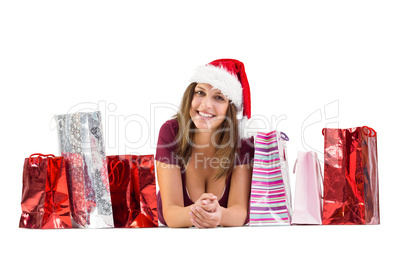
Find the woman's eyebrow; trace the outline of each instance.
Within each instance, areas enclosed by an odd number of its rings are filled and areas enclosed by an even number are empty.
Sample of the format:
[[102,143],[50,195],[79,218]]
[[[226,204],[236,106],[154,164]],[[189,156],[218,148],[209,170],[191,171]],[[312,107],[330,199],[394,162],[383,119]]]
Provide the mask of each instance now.
[[219,92],[217,88],[216,91],[212,92],[216,95],[220,95],[224,96],[224,95],[220,90]]
[[199,88],[205,90],[203,87],[197,85],[196,88]]

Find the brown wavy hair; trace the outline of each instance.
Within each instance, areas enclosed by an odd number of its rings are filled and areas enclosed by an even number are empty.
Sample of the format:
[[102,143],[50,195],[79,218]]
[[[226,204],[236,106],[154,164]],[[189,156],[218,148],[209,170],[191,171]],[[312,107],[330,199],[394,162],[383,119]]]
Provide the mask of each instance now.
[[[226,117],[219,128],[220,133],[214,134],[216,144],[218,145],[214,156],[220,160],[219,170],[214,177],[214,180],[227,177],[233,172],[237,152],[238,154],[240,140],[238,130],[238,125],[236,113],[236,109],[233,103],[229,101],[229,106],[227,110]],[[176,153],[181,162],[181,164],[185,167],[189,164],[192,151],[192,144],[194,144],[194,136],[196,127],[190,116],[190,109],[197,83],[191,83],[187,88],[183,96],[179,112],[173,117],[178,121],[179,127],[179,131],[176,137],[177,145]],[[222,159],[224,160],[227,159],[223,165]]]

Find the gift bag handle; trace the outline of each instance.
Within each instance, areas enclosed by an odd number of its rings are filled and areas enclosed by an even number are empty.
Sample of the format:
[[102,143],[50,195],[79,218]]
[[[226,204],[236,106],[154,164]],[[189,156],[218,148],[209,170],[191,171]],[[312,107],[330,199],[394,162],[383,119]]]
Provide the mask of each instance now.
[[289,141],[289,139],[287,135],[283,132],[280,132],[281,136],[281,140],[282,139],[286,141]]
[[121,178],[120,180],[117,184],[117,186],[118,188],[121,184],[122,183],[125,171],[125,167],[123,161],[120,160],[116,162],[111,169],[111,173],[109,175],[109,179],[111,174],[112,176],[112,181],[110,181],[110,185],[114,184],[115,177],[114,174],[114,168],[115,170],[118,164],[122,164],[123,168],[122,176],[120,176],[120,174],[118,173],[120,173],[118,169],[117,170],[118,174],[118,178],[122,177]]
[[[34,153],[29,156],[29,164],[32,165],[33,165],[33,164],[38,166],[42,160],[43,158],[54,157],[56,157],[52,154],[48,154]],[[36,158],[32,156],[37,156]]]
[[[367,126],[364,126],[362,127],[363,131],[363,133],[366,128],[368,131],[368,133],[364,133],[365,134],[370,137],[376,137],[377,133],[374,129]],[[323,137],[325,133],[324,134],[325,128],[324,129],[323,127],[322,132]]]
[[298,162],[298,158],[296,158],[293,169],[293,174],[295,174],[296,168]]
[[363,128],[363,133],[364,131],[366,129],[368,129],[369,133],[364,133],[365,134],[370,137],[376,137],[377,133],[374,129],[367,126],[365,126],[361,127]]

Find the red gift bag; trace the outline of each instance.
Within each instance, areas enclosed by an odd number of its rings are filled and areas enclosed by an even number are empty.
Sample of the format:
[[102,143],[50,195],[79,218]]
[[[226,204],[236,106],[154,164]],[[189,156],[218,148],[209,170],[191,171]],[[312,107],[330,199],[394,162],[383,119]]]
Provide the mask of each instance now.
[[69,200],[68,189],[66,177],[66,170],[63,157],[56,157],[53,155],[34,154],[25,159],[23,174],[23,184],[21,204],[22,212],[19,226],[23,228],[48,229],[63,228],[71,228],[71,224]]
[[143,155],[139,156],[131,155],[118,155],[114,156],[106,156],[108,167],[109,179],[114,225],[114,227],[124,227],[128,228],[141,227],[158,227],[157,205],[155,176],[154,159],[153,155]]
[[378,170],[377,155],[377,133],[371,128],[365,126],[346,129],[323,129],[325,143],[324,156],[324,186],[323,205],[322,224],[380,224],[379,207]]

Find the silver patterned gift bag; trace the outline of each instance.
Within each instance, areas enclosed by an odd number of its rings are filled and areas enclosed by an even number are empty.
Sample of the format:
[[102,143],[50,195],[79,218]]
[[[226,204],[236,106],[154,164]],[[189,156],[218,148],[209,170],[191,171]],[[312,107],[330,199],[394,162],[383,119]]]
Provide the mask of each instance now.
[[70,196],[70,202],[72,222],[73,227],[86,228],[105,228],[114,226],[107,166],[102,132],[101,115],[99,111],[92,112],[58,115],[55,116],[57,124],[60,149],[61,154],[64,158],[67,165],[67,178]]

